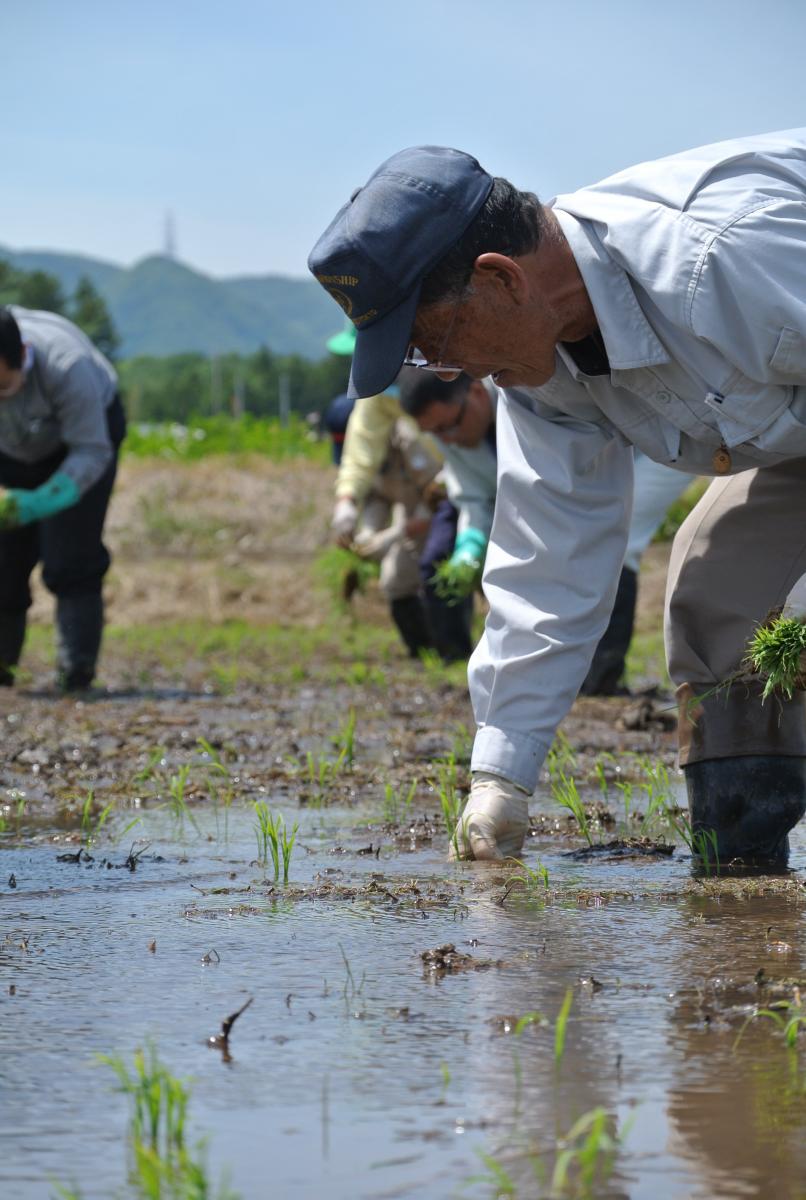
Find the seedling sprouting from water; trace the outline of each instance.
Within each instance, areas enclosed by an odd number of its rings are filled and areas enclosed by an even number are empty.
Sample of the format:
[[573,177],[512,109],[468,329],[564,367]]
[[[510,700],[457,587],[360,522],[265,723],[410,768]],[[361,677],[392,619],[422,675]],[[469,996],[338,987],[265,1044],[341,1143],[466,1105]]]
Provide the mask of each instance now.
[[573,770],[576,766],[577,760],[568,738],[562,730],[558,730],[546,758],[546,767],[551,778],[558,773]]
[[270,855],[276,881],[279,877],[281,857],[283,866],[283,882],[288,883],[289,867],[298,828],[296,821],[289,835],[282,813],[273,815],[263,800],[254,802],[254,808],[257,818],[254,828],[258,847],[258,859],[261,865],[267,865]]
[[408,818],[419,781],[415,778],[407,790],[403,784],[396,788],[393,784],[387,782],[384,786],[383,815],[387,823],[396,825],[405,822]]
[[589,822],[574,779],[565,775],[561,770],[551,777],[551,791],[555,802],[570,812],[577,822],[580,832],[587,842],[589,846],[593,845]]
[[555,1196],[572,1194],[585,1198],[601,1192],[593,1190],[604,1188],[612,1172],[615,1156],[623,1144],[632,1122],[627,1122],[619,1133],[614,1122],[604,1108],[597,1107],[579,1118],[564,1137],[559,1140],[549,1194]]
[[747,658],[754,671],[766,677],[762,696],[764,700],[776,690],[790,700],[801,675],[801,656],[806,650],[806,624],[798,619],[780,616],[770,622],[760,626],[752,636],[747,649]]
[[796,1047],[801,1028],[806,1026],[806,1013],[799,988],[795,987],[793,991],[793,999],[773,1001],[767,1008],[756,1009],[745,1021],[734,1043],[733,1050],[737,1048],[749,1024],[760,1017],[772,1020],[780,1031],[788,1048],[792,1049]]
[[148,781],[156,777],[159,773],[158,769],[163,763],[164,757],[166,752],[164,747],[159,746],[152,749],[147,762],[145,766],[133,776],[132,782],[136,784]]
[[465,798],[458,787],[457,769],[455,755],[451,753],[443,760],[436,763],[437,777],[433,782],[438,795],[446,831],[453,844],[457,856],[460,852],[457,832],[462,811],[464,807]]
[[[188,1083],[176,1077],[159,1060],[152,1046],[147,1053],[137,1049],[131,1071],[122,1057],[100,1056],[100,1061],[111,1068],[117,1077],[120,1090],[130,1098],[131,1106],[128,1140],[132,1156],[131,1181],[142,1200],[185,1200],[213,1196],[213,1189],[207,1175],[203,1154],[204,1142],[188,1147],[186,1133],[187,1112],[190,1095]],[[217,1192],[218,1200],[238,1200],[225,1184]]]
[[340,769],[352,770],[354,763],[356,716],[355,710],[351,708],[347,720],[333,740],[335,745],[339,752],[337,761]]
[[81,827],[82,841],[86,850],[89,850],[93,843],[97,841],[106,822],[114,807],[111,802],[102,808],[99,813],[95,812],[94,794],[93,790],[89,789],[82,808]]
[[718,838],[716,832],[711,829],[703,829],[693,830],[688,814],[674,812],[669,808],[666,813],[667,819],[672,827],[685,843],[693,856],[699,860],[706,874],[710,876],[712,867],[718,876],[720,872],[720,867],[718,849]]
[[188,806],[186,798],[186,791],[191,768],[189,764],[183,764],[169,780],[169,798],[167,805],[183,833],[185,817],[187,818],[196,831],[200,832],[199,827]]
[[555,1029],[554,1054],[556,1067],[560,1066],[564,1052],[568,1019],[573,999],[573,991],[570,987],[566,992],[556,1020]]

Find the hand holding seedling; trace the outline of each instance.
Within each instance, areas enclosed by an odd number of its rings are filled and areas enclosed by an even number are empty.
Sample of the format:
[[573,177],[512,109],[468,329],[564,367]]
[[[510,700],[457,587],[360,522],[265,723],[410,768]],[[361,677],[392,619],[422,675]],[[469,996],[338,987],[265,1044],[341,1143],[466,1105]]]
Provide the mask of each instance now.
[[15,527],[18,523],[19,518],[17,501],[12,493],[4,489],[0,489],[0,529],[7,529]]

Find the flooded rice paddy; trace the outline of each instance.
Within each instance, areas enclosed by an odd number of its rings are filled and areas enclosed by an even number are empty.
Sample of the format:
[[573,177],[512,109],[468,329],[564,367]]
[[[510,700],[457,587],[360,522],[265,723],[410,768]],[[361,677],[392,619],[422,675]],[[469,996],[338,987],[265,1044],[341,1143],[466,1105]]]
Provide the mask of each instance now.
[[[461,688],[415,676],[382,686],[236,688],[229,696],[172,690],[106,694],[90,704],[55,700],[32,689],[1,696],[5,760],[0,777],[5,832],[0,836],[1,1195],[7,1200],[57,1196],[57,1183],[88,1199],[138,1195],[127,1181],[129,1104],[100,1055],[131,1056],[150,1044],[175,1075],[192,1079],[189,1119],[193,1137],[205,1137],[209,1175],[245,1198],[384,1200],[395,1197],[801,1197],[806,1170],[806,1069],[797,1020],[806,973],[803,933],[806,836],[796,831],[790,875],[779,879],[692,878],[690,852],[666,821],[653,831],[676,850],[656,855],[597,852],[574,857],[587,843],[544,779],[532,804],[535,828],[519,867],[448,864],[439,786],[464,787],[469,715]],[[670,770],[668,812],[681,800],[667,721],[624,721],[624,704],[584,702],[568,720],[555,768],[578,781],[595,844],[645,834],[651,763]],[[255,800],[299,826],[285,883],[256,838]],[[222,1045],[221,1023],[250,1000]],[[344,753],[350,708],[356,713],[354,746]]]

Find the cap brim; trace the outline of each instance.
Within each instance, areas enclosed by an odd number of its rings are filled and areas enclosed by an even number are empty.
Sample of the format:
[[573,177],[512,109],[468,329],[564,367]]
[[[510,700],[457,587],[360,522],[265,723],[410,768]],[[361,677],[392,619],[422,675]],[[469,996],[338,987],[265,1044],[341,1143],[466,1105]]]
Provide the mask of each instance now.
[[396,378],[404,361],[411,338],[411,332],[420,295],[420,282],[412,293],[399,305],[380,320],[357,333],[348,392],[349,398],[360,398],[381,394]]

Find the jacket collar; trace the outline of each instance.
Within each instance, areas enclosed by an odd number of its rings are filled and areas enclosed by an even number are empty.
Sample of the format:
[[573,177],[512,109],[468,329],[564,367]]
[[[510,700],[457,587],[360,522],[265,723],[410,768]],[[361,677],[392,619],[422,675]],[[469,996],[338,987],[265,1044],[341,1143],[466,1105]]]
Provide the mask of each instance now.
[[605,345],[611,370],[626,370],[657,365],[670,361],[670,357],[648,322],[637,300],[627,273],[613,261],[597,237],[590,222],[580,220],[559,206],[552,209],[568,241],[592,303]]

